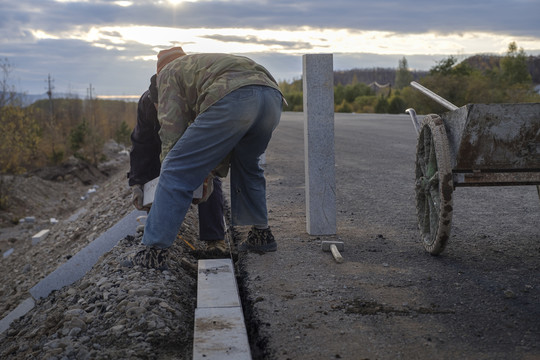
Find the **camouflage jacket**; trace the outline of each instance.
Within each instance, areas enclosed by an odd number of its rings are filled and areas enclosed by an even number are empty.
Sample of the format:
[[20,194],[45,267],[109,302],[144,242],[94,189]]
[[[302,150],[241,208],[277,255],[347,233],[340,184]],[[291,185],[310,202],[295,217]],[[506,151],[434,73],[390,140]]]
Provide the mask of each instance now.
[[[264,67],[245,57],[225,54],[195,54],[181,57],[174,60],[163,68],[158,75],[157,81],[159,96],[158,118],[161,125],[160,136],[162,143],[162,149],[161,156],[162,160],[197,116],[231,92],[241,87],[249,85],[265,85],[279,90],[278,84],[272,76]],[[226,176],[228,169],[228,161],[224,159],[216,171],[219,176]]]

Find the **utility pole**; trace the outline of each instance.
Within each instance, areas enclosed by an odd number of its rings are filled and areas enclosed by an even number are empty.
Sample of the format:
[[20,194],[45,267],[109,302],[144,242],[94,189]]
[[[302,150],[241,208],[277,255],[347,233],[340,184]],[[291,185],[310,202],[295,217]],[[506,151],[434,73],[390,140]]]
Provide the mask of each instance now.
[[50,74],[48,74],[47,85],[47,93],[49,100],[49,128],[51,136],[51,147],[52,152],[51,156],[54,162],[56,157],[55,144],[54,140],[56,136],[55,131],[54,107],[53,100],[53,92],[54,86],[51,84],[55,81],[52,79]]
[[98,159],[97,149],[99,141],[98,136],[97,122],[96,115],[96,100],[93,95],[94,89],[90,83],[87,91],[87,95],[89,100],[91,121],[89,125],[89,132],[91,144],[92,160],[94,165],[97,165]]
[[97,124],[96,123],[96,112],[94,100],[94,94],[93,96],[94,89],[92,86],[91,82],[87,91],[87,92],[90,104],[91,110],[90,108],[91,112],[92,122],[91,122],[93,127],[96,128]]
[[93,89],[91,82],[89,85],[89,88],[87,88],[87,98],[88,96],[89,100],[92,100],[93,98],[93,93],[92,95]]
[[55,81],[53,79],[52,81],[50,74],[48,74],[48,81],[47,79],[48,87],[47,93],[49,100],[49,104],[50,118],[52,122],[53,114],[53,106],[52,95],[52,91],[54,88],[53,84],[51,83]]

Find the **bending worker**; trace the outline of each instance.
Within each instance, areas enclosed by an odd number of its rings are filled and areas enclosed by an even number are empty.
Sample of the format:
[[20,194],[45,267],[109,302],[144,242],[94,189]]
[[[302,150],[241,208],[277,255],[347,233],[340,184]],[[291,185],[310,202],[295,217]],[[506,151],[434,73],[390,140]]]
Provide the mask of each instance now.
[[166,267],[168,249],[174,241],[191,203],[194,191],[208,175],[226,177],[230,165],[231,197],[231,220],[233,225],[251,225],[247,239],[238,246],[239,251],[269,252],[277,250],[277,244],[269,227],[266,202],[266,184],[263,170],[259,165],[259,157],[265,152],[273,131],[279,123],[283,98],[276,81],[264,67],[245,57],[223,54],[202,54],[186,55],[180,46],[159,52],[157,64],[158,106],[158,118],[161,125],[160,133],[163,160],[160,177],[146,224],[142,242],[146,247],[135,255],[132,260],[134,264],[156,268]]
[[[128,174],[128,182],[132,190],[132,204],[139,210],[147,210],[143,205],[144,184],[159,176],[161,164],[160,158],[161,150],[161,141],[159,135],[160,126],[157,115],[158,94],[156,84],[156,74],[151,79],[149,89],[143,93],[138,102],[137,115],[137,123],[131,135],[132,148],[130,152],[130,170]],[[218,177],[213,177],[213,190],[205,201],[198,204],[199,227],[199,239],[207,244],[206,250],[215,253],[228,253],[228,246],[225,240],[225,227],[223,213],[224,206],[221,181]]]

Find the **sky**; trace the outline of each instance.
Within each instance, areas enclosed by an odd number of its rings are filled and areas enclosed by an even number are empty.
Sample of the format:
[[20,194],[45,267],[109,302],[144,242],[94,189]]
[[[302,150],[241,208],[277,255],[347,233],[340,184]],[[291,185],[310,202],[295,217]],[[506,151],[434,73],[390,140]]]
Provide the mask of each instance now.
[[155,71],[158,51],[180,45],[187,54],[217,52],[248,56],[266,67],[278,81],[291,81],[302,77],[302,54],[333,54],[334,70],[381,67],[397,69],[399,60],[405,57],[411,70],[428,70],[447,57],[454,56],[460,60],[475,54],[505,54],[510,43],[514,42],[529,55],[540,55],[540,0],[318,0],[0,0],[0,64],[9,64],[8,82],[18,91],[28,94],[44,94],[47,90],[47,77],[52,77],[53,93],[71,94],[84,98],[90,93],[101,98],[118,97],[137,99],[148,87],[150,78]]

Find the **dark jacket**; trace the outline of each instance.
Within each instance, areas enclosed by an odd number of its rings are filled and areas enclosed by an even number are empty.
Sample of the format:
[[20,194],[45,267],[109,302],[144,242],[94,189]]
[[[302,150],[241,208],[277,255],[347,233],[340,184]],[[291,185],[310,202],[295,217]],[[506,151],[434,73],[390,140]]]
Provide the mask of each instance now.
[[159,176],[161,164],[160,162],[161,142],[159,135],[160,126],[157,116],[157,111],[149,95],[148,89],[140,98],[138,103],[137,118],[137,123],[131,135],[132,147],[130,153],[130,169],[128,176],[130,186],[138,184],[142,185],[151,180]]

